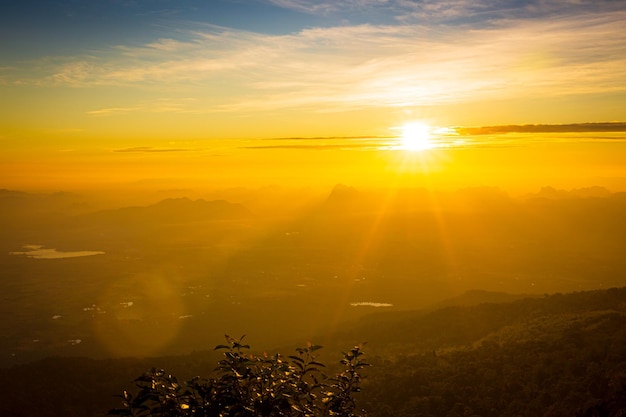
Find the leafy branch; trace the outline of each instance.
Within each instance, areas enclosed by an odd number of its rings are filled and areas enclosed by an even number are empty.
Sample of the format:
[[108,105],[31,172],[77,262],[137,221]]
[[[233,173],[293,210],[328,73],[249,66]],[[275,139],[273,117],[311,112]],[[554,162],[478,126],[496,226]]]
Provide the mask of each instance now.
[[331,378],[322,371],[326,366],[318,360],[318,352],[323,346],[310,344],[296,349],[296,353],[285,358],[280,355],[254,355],[249,352],[250,346],[243,343],[244,336],[238,339],[225,335],[227,344],[217,345],[214,350],[223,350],[223,359],[218,361],[214,376],[207,378],[196,377],[182,384],[174,377],[161,370],[151,369],[135,380],[136,394],[124,391],[122,395],[122,407],[110,410],[109,415],[140,417],[190,416],[243,417],[263,416],[272,417],[324,417],[328,416],[351,417],[364,416],[364,411],[358,411],[354,394],[360,392],[361,373],[363,368],[369,365],[362,359],[363,353],[360,346],[356,346],[343,355],[341,370]]

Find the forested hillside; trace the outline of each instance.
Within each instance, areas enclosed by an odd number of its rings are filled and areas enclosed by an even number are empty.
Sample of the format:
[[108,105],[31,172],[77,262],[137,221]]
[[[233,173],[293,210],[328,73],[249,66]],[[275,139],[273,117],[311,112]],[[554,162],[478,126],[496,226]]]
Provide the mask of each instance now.
[[[420,319],[408,320],[394,329],[387,326],[384,335],[387,355],[370,358],[372,365],[364,389],[363,404],[372,416],[562,416],[623,416],[626,410],[626,292],[623,288],[611,290],[562,295],[498,305],[485,305],[469,308],[452,308],[425,315]],[[396,340],[391,335],[395,330],[400,334]],[[414,351],[406,354],[413,341]],[[405,352],[393,355],[395,349]]]
[[[347,343],[366,342],[364,349],[372,366],[364,372],[363,393],[358,397],[359,405],[367,410],[370,416],[574,416],[621,416],[626,409],[626,287],[614,289],[550,295],[504,303],[487,303],[471,306],[452,306],[430,311],[394,312],[375,314],[345,325],[345,331],[336,333],[323,351],[325,361],[336,358],[336,349],[350,347]],[[120,399],[113,397],[132,385],[132,380],[151,367],[163,368],[183,380],[196,375],[210,375],[219,359],[217,352],[204,352],[186,356],[164,358],[99,360],[72,358],[53,358],[0,370],[0,416],[102,416],[107,410],[120,404]]]

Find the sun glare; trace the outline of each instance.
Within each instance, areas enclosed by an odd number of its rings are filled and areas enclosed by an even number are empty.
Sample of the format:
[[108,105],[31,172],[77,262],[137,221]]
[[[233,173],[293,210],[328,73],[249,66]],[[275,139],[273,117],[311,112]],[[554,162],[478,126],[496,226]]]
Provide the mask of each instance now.
[[430,127],[424,123],[418,122],[406,123],[401,127],[402,135],[400,138],[401,142],[401,148],[406,150],[417,151],[425,150],[434,147],[434,145],[431,140]]

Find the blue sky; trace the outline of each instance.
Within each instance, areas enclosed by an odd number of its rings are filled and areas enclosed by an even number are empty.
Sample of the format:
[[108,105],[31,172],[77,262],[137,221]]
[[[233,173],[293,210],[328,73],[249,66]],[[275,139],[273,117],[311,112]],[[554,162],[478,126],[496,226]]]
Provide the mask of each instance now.
[[94,1],[43,1],[25,0],[2,5],[0,16],[3,54],[44,53],[46,48],[69,50],[73,48],[86,48],[108,44],[146,42],[162,37],[182,36],[179,32],[207,24],[268,33],[286,33],[299,30],[303,27],[322,24],[327,18],[289,8],[252,0],[212,0],[208,1],[190,0],[157,0],[121,1],[112,0]]
[[296,32],[306,28],[369,24],[382,25],[419,24],[441,29],[450,26],[466,25],[477,28],[483,28],[503,21],[552,17],[558,19],[568,15],[624,10],[624,2],[618,1],[560,0],[546,2],[542,1],[446,0],[442,1],[378,0],[311,1],[297,0],[95,0],[54,1],[23,0],[4,3],[0,8],[0,18],[3,55],[43,51],[44,46],[56,48],[83,47],[124,42],[147,42],[163,36],[169,37],[198,25],[207,24],[269,34],[283,34]]

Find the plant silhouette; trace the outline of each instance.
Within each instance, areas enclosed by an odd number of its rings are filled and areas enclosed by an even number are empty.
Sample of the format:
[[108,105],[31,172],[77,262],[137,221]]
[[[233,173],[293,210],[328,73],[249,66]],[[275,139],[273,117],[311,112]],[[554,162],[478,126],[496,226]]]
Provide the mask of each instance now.
[[196,377],[184,383],[179,383],[178,379],[162,370],[151,369],[135,380],[138,391],[134,394],[127,391],[122,392],[122,408],[111,409],[108,415],[165,417],[176,416],[211,416],[220,417],[285,416],[320,417],[324,416],[359,417],[366,415],[363,410],[357,410],[354,393],[360,392],[361,370],[369,364],[364,361],[362,348],[358,345],[343,353],[340,370],[331,378],[322,371],[327,367],[317,360],[320,345],[309,344],[305,347],[297,348],[295,354],[284,357],[279,354],[271,355],[254,355],[249,352],[250,346],[242,343],[243,337],[237,339],[226,335],[227,344],[216,346],[215,350],[223,350],[224,358],[218,362],[215,376],[207,378]]

